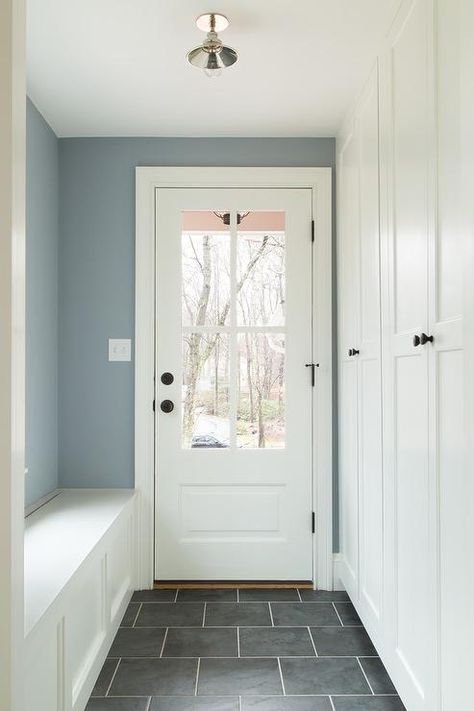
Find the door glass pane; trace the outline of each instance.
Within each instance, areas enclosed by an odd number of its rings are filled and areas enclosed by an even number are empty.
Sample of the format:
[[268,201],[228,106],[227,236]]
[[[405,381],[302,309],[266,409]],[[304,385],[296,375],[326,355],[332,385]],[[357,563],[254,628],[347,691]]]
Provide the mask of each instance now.
[[238,213],[242,216],[237,235],[237,320],[239,326],[283,326],[285,322],[285,213],[280,211],[260,212]]
[[183,211],[182,216],[182,322],[184,326],[215,326],[228,324],[230,307],[230,235],[228,226],[212,211]]
[[227,333],[193,333],[183,334],[183,372],[182,395],[182,448],[195,448],[220,449],[229,447],[229,341]]
[[241,333],[238,337],[238,357],[237,361],[238,379],[237,446],[245,448],[263,448],[272,449],[285,447],[285,334],[265,333]]

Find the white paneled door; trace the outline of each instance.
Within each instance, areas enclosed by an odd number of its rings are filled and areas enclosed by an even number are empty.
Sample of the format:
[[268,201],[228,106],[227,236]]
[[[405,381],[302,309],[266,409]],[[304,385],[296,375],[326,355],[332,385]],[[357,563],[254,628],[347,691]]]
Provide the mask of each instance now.
[[162,580],[312,580],[311,453],[312,413],[312,343],[311,236],[312,196],[311,189],[189,189],[163,188],[156,192],[156,578]]

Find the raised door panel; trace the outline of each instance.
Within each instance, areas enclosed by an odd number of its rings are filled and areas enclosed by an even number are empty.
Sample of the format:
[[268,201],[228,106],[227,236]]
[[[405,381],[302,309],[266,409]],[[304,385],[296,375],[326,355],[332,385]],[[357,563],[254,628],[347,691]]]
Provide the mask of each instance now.
[[413,345],[413,336],[428,330],[428,245],[432,222],[429,177],[432,170],[431,125],[432,117],[431,88],[431,1],[413,0],[404,3],[395,24],[383,62],[381,75],[382,187],[381,192],[385,214],[383,234],[383,265],[384,303],[383,308],[384,348],[384,507],[386,538],[385,547],[384,596],[387,618],[384,628],[387,663],[398,689],[410,711],[432,711],[435,707],[435,613],[436,561],[433,523],[435,487],[434,475],[429,465],[429,393],[428,364],[429,346]]
[[360,306],[359,314],[360,334],[358,363],[359,371],[359,463],[360,499],[360,610],[366,625],[374,636],[378,636],[381,612],[383,579],[383,479],[382,456],[380,312],[380,239],[379,216],[379,162],[378,127],[378,73],[375,67],[358,109],[358,120],[360,163],[360,236],[359,242]]
[[340,226],[339,231],[339,276],[340,290],[339,313],[339,344],[340,348],[339,367],[339,461],[340,513],[340,548],[342,559],[341,575],[345,586],[353,598],[358,598],[359,562],[359,503],[358,452],[358,372],[357,361],[353,356],[349,356],[349,350],[358,345],[358,289],[357,256],[359,237],[359,158],[357,135],[351,131],[340,152],[339,171]]

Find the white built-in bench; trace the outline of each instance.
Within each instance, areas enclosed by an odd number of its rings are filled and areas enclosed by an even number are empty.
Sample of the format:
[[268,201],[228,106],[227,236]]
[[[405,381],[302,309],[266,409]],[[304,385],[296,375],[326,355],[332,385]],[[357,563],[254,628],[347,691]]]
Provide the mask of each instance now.
[[37,711],[83,711],[135,585],[135,525],[136,495],[133,490],[65,490],[27,518],[25,524],[25,708]]

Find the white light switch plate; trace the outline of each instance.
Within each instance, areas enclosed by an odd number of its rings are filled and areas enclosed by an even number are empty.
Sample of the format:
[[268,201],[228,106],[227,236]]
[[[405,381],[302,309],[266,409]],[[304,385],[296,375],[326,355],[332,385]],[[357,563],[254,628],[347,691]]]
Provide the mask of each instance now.
[[131,361],[131,339],[109,339],[108,360],[111,361]]

